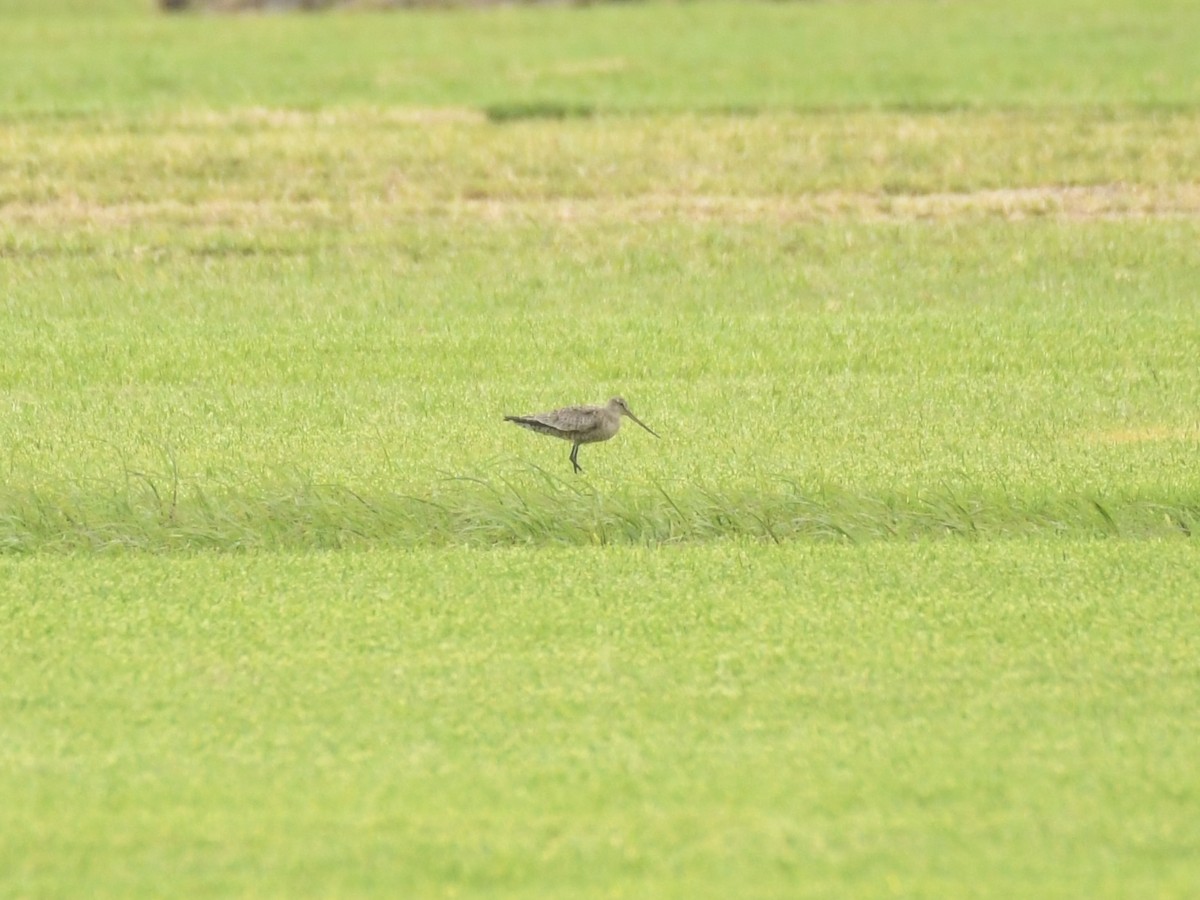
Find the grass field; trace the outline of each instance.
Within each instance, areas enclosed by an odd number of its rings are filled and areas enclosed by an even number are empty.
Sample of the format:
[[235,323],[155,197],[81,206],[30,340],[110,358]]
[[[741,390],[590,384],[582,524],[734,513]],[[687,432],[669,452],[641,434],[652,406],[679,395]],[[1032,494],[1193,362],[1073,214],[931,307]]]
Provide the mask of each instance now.
[[[102,896],[1190,896],[1200,880],[1200,778],[1190,726],[1200,699],[1200,564],[1192,534],[1200,525],[1200,9],[1183,1],[707,3],[302,16],[156,16],[148,3],[1,0],[0,204],[0,896]],[[622,394],[663,440],[634,428],[580,453],[585,475],[572,475],[565,445],[506,425],[501,416]]]
[[3,833],[7,892],[19,895],[304,894],[635,896],[960,895],[1187,896],[1196,876],[1194,716],[1197,654],[1195,552],[1189,543],[1013,541],[844,546],[718,542],[673,547],[250,555],[37,557],[0,569],[5,595],[38,599],[6,610],[0,672],[5,685]]

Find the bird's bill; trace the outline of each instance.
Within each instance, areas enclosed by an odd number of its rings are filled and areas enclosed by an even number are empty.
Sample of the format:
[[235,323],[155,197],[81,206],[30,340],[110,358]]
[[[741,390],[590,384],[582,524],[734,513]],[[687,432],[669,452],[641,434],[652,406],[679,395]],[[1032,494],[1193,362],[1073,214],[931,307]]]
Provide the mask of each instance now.
[[646,425],[631,412],[626,409],[626,414],[637,424],[657,438],[661,437]]

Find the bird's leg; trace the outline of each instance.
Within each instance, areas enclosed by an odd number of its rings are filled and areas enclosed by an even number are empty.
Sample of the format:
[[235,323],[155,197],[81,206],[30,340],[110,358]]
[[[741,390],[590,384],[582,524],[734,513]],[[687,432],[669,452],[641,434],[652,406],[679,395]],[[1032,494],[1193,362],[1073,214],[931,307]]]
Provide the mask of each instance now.
[[570,460],[576,473],[583,472],[577,461],[577,454],[581,444],[575,443],[570,456]]

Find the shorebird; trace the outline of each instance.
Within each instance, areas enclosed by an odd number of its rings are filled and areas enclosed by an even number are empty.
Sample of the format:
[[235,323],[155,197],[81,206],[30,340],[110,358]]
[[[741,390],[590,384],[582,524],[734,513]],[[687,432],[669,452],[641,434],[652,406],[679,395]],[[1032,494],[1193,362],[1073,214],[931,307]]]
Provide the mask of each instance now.
[[622,397],[614,397],[604,406],[570,406],[543,413],[518,416],[505,416],[505,420],[535,431],[573,442],[570,460],[576,473],[583,471],[576,460],[581,444],[605,441],[613,437],[619,431],[622,416],[627,416],[657,438],[657,434],[634,415]]

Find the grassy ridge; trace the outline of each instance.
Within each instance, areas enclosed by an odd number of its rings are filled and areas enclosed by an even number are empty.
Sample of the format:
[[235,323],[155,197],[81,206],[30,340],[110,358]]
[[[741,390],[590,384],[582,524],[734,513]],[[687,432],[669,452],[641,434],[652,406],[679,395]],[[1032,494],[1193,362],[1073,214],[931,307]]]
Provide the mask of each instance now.
[[1040,496],[1030,498],[939,488],[913,496],[856,496],[835,488],[808,492],[796,485],[763,494],[693,487],[644,495],[627,490],[615,495],[565,482],[541,472],[542,483],[518,485],[506,479],[454,481],[423,496],[363,493],[336,484],[303,486],[241,496],[185,490],[138,473],[122,492],[111,496],[42,490],[0,491],[0,552],[76,551],[319,550],[361,547],[660,544],[746,537],[775,542],[800,539],[845,541],[912,540],[951,536],[986,538],[1037,536],[1191,537],[1200,527],[1200,497]]

